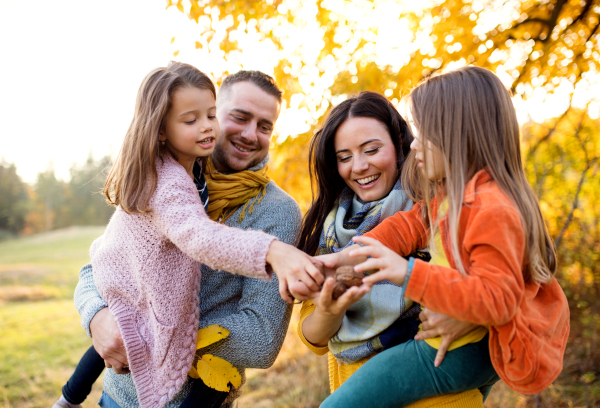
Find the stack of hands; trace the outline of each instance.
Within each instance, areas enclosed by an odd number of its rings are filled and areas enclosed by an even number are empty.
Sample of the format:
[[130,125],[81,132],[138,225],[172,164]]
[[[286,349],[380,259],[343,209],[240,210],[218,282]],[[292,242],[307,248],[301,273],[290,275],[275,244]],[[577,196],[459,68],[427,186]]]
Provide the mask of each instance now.
[[[267,262],[278,277],[280,296],[287,302],[310,300],[324,313],[336,318],[342,317],[350,307],[366,294],[375,283],[384,280],[390,281],[398,285],[404,285],[408,262],[403,258],[374,239],[365,237],[355,237],[353,241],[365,246],[354,245],[340,252],[313,257],[291,246],[278,241],[272,242],[267,255]],[[105,365],[114,369],[115,373],[124,374],[129,373],[127,356],[117,322],[107,307],[96,313],[90,324],[95,349],[105,361]],[[437,355],[435,365],[439,366],[452,342],[478,327],[474,323],[463,322],[424,308],[419,317],[423,321],[422,330],[414,339],[419,340],[441,336],[442,342]],[[334,278],[337,267],[352,265],[356,272],[377,271],[363,279],[363,285],[350,288],[335,300],[332,295],[335,282]]]
[[304,253],[278,241],[272,243],[267,256],[267,261],[278,277],[280,294],[285,301],[290,303],[295,299],[303,301],[320,299],[332,301],[332,293],[336,268],[348,265],[354,266],[354,270],[359,273],[374,270],[378,272],[363,278],[363,285],[350,288],[344,295],[337,299],[337,303],[345,303],[351,299],[355,300],[349,304],[354,303],[369,291],[370,287],[377,282],[387,280],[399,285],[404,283],[408,263],[405,259],[376,240],[371,238],[363,237],[354,237],[354,242],[365,246],[354,245],[340,252],[312,257]]
[[[284,244],[280,246],[276,241],[271,246],[267,260],[278,276],[280,293],[283,299],[289,303],[295,299],[300,301],[309,300],[323,313],[328,314],[335,318],[343,316],[350,307],[366,294],[375,283],[385,280],[403,286],[407,271],[408,261],[373,238],[359,236],[352,239],[356,243],[364,246],[354,245],[340,252],[312,257],[298,250],[290,251],[290,247]],[[415,340],[422,340],[442,336],[442,341],[435,360],[435,367],[440,365],[451,343],[480,326],[472,323],[460,321],[445,315],[424,308],[418,317],[422,320],[421,332],[416,335]],[[363,278],[362,286],[351,286],[346,292],[336,299],[333,298],[334,277],[336,269],[347,265],[354,266],[354,272],[377,271]]]

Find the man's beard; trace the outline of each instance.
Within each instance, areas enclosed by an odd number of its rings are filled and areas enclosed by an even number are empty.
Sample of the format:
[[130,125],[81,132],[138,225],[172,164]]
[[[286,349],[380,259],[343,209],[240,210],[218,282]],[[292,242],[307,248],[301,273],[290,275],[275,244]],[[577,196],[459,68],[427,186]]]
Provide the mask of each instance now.
[[245,168],[241,169],[234,169],[230,160],[230,157],[226,154],[225,149],[221,149],[217,143],[212,154],[213,164],[216,162],[223,169],[219,172],[229,173],[243,171],[256,165],[261,162],[265,158],[256,158],[249,162]]

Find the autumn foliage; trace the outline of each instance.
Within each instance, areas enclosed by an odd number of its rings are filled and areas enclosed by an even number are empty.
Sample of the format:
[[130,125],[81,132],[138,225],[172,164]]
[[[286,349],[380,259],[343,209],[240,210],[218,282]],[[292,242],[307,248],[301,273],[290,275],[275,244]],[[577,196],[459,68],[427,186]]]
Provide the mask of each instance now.
[[[281,0],[259,1],[226,0],[182,1],[169,0],[166,7],[175,7],[198,23],[197,49],[220,53],[233,61],[250,40],[270,47],[277,56],[272,62],[270,72],[284,91],[284,118],[288,109],[304,120],[294,131],[284,130],[274,140],[271,155],[271,176],[306,209],[311,203],[311,191],[307,173],[307,150],[309,140],[328,109],[351,94],[366,90],[381,92],[402,110],[402,98],[425,77],[439,70],[470,64],[491,68],[513,92],[516,106],[532,106],[533,101],[550,102],[557,108],[555,117],[523,118],[522,145],[528,177],[538,196],[551,233],[558,248],[560,263],[559,279],[570,300],[572,316],[572,333],[563,374],[557,382],[561,391],[548,392],[530,400],[536,406],[568,406],[567,402],[590,406],[599,400],[600,351],[598,345],[600,301],[600,144],[599,100],[593,91],[600,67],[600,0],[459,0],[414,2],[379,0]],[[213,78],[222,79],[228,72],[212,72]]]

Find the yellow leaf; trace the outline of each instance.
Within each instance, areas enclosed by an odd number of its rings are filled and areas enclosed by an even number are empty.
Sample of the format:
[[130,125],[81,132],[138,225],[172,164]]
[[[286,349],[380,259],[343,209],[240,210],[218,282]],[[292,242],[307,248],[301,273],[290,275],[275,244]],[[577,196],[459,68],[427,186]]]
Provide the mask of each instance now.
[[194,363],[188,373],[189,376],[195,379],[199,379],[200,378],[197,371],[196,366],[195,368]]
[[197,362],[196,373],[201,380],[209,387],[219,391],[226,392],[230,391],[229,382],[236,388],[241,385],[241,376],[235,367],[225,360],[209,354],[206,354]]
[[202,47],[202,44],[200,42],[196,41],[195,44],[195,48],[198,49]]
[[198,330],[198,337],[196,345],[196,349],[200,349],[217,342],[225,338],[230,334],[229,330],[217,324],[214,324]]
[[179,54],[179,50],[178,50],[174,52],[173,55],[175,57]]
[[176,38],[175,36],[173,37],[172,38],[170,42],[172,44],[173,44]]

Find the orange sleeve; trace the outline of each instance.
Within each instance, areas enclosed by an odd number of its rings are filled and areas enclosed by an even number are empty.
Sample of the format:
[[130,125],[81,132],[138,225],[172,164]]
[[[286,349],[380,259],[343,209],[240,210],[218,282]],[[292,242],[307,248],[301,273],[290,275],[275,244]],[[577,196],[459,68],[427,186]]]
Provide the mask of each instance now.
[[461,255],[468,275],[463,275],[457,269],[429,264],[416,259],[406,290],[406,296],[434,311],[446,314],[457,319],[482,325],[499,326],[505,324],[514,317],[523,298],[524,290],[523,266],[525,239],[520,216],[515,208],[505,205],[490,205],[472,212],[464,217],[466,226],[458,239],[462,242]]
[[382,222],[370,231],[364,234],[364,236],[373,238],[379,241],[386,246],[402,256],[406,256],[412,253],[417,249],[421,249],[427,247],[428,243],[428,230],[422,222],[420,212],[422,204],[417,202],[410,211],[402,212],[398,212],[382,221]]

